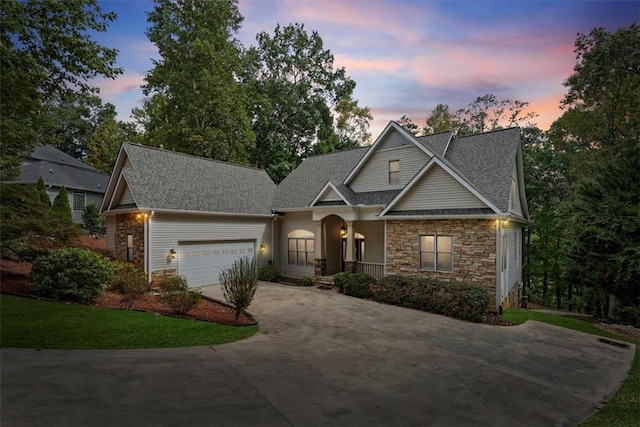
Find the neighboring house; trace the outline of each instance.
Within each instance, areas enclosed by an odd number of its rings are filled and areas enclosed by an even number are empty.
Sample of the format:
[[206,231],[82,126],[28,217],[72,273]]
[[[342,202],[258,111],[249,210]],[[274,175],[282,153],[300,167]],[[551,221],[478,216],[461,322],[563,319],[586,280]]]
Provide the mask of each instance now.
[[82,215],[85,207],[90,203],[100,206],[109,180],[109,175],[101,173],[94,168],[50,145],[38,145],[30,155],[24,160],[20,175],[11,183],[22,184],[37,184],[39,177],[43,177],[51,203],[55,199],[63,185],[67,189],[73,220],[82,224]]
[[341,271],[367,272],[377,277],[394,274],[430,277],[445,281],[463,281],[481,286],[489,292],[491,309],[516,303],[522,281],[523,232],[528,216],[524,188],[519,129],[515,128],[457,138],[450,132],[417,138],[392,121],[371,146],[307,158],[277,187],[263,171],[152,148],[128,144],[122,146],[101,210],[107,217],[107,244],[118,258],[135,262],[145,269],[151,279],[160,273],[184,274],[192,287],[217,283],[220,270],[242,256],[256,257],[259,265],[274,264],[283,276],[296,278],[331,275]]

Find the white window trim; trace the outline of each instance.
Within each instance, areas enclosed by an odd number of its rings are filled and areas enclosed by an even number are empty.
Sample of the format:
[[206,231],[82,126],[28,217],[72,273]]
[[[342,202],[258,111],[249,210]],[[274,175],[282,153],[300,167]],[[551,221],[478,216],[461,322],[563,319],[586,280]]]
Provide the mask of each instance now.
[[[77,191],[72,191],[72,210],[76,212],[83,212],[87,204],[86,194],[85,192]],[[80,197],[80,195],[83,199],[83,204],[82,209],[76,209],[76,196]]]
[[[399,158],[394,160],[389,160],[388,165],[388,183],[392,185],[396,185],[400,184],[400,162]],[[393,163],[397,163],[398,167],[398,171],[393,171],[391,170],[391,166]],[[392,174],[392,173],[397,175],[397,180],[393,182],[391,178]]]

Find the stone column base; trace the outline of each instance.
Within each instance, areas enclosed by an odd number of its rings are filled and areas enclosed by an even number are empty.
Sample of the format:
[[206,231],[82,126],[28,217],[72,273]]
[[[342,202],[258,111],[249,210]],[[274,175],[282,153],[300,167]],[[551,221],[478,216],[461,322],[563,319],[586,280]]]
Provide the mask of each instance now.
[[327,268],[326,263],[326,259],[315,259],[315,267],[314,274],[317,276],[325,276],[326,274]]
[[345,272],[351,273],[355,273],[356,271],[357,261],[346,261],[344,262],[345,268]]

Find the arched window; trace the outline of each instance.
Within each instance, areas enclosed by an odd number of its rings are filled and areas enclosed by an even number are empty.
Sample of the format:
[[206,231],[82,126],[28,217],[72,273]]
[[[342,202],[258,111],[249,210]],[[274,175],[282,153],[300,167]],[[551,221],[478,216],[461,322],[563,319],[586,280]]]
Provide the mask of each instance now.
[[292,265],[309,266],[315,265],[315,244],[314,233],[304,230],[296,230],[288,233],[288,264]]

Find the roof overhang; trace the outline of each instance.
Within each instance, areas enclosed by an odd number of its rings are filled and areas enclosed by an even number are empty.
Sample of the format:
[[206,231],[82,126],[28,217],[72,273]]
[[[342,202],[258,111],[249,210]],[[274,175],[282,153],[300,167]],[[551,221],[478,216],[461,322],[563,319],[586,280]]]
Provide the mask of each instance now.
[[315,207],[314,205],[319,202],[320,202],[325,193],[331,190],[335,192],[338,195],[342,202],[344,202],[346,206],[351,206],[352,204],[339,190],[332,182],[328,181],[322,188],[318,193],[309,206],[311,207]]

